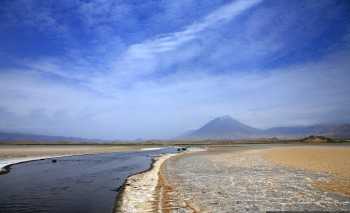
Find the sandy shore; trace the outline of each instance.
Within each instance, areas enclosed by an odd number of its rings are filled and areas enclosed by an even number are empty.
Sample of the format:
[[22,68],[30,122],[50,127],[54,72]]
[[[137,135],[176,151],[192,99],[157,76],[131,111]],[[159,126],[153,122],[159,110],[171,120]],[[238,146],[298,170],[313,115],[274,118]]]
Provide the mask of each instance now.
[[[286,165],[293,162],[293,158],[300,158],[291,153],[287,156],[284,150],[305,149],[309,147],[271,146],[250,145],[252,146],[241,146],[209,149],[209,151],[183,155],[169,159],[163,164],[164,170],[163,178],[166,182],[167,196],[162,196],[167,207],[167,212],[251,212],[284,211],[350,211],[350,197],[343,194],[324,189],[320,190],[316,183],[332,180],[333,175],[327,171],[339,172],[343,170],[336,167],[338,157],[344,160],[349,158],[348,153],[343,153],[342,148],[324,148],[316,146],[302,155],[307,155],[304,160],[298,159],[301,163],[294,167]],[[331,161],[330,169],[314,170],[310,168],[301,169],[300,165],[306,165],[304,161],[309,161],[312,155],[319,164]],[[323,149],[327,149],[327,158],[321,153]],[[278,149],[269,149],[272,147],[278,147]],[[337,156],[331,160],[332,156]]]
[[0,145],[0,174],[8,171],[8,167],[14,164],[30,161],[43,159],[60,157],[67,156],[79,155],[92,154],[105,153],[127,151],[142,151],[146,146],[127,146],[105,145]]
[[[134,175],[128,178],[121,193],[118,198],[116,210],[117,213],[134,213],[155,212],[166,213],[174,211],[183,213],[188,212],[180,209],[192,208],[191,207],[182,202],[180,206],[185,206],[185,208],[180,208],[169,204],[173,202],[179,202],[183,200],[174,197],[175,195],[163,173],[165,169],[164,167],[166,162],[171,159],[175,159],[181,156],[193,153],[204,151],[202,148],[189,148],[186,152],[173,154],[166,154],[159,157],[155,158],[151,168],[147,171]],[[194,212],[191,209],[190,212]]]
[[[307,146],[249,145],[247,146],[216,147],[200,152],[187,152],[176,155],[172,154],[164,155],[156,159],[151,169],[128,178],[121,193],[116,212],[162,212],[166,213],[177,212],[189,213],[202,212],[254,212],[277,211],[350,211],[350,146]],[[105,151],[129,151],[123,148],[118,149],[105,147]]]
[[132,176],[128,178],[121,193],[120,198],[116,212],[131,213],[156,212],[158,208],[159,197],[157,188],[159,181],[159,173],[161,166],[166,160],[175,155],[176,154],[167,154],[155,159],[151,169],[145,172]]

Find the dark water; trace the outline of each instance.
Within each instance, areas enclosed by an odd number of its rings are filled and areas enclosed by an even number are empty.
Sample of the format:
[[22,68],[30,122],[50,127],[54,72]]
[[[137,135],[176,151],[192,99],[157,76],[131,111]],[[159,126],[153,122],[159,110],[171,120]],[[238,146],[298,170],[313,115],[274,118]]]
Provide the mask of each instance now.
[[92,213],[109,213],[113,211],[118,189],[129,175],[134,174],[149,168],[152,161],[152,156],[164,153],[175,152],[175,148],[167,148],[167,149],[139,152],[131,152],[104,154],[91,155],[67,157],[57,158],[57,163],[52,163],[50,159],[30,162],[12,166],[10,173],[4,175],[0,175],[0,212],[12,213],[37,212]]

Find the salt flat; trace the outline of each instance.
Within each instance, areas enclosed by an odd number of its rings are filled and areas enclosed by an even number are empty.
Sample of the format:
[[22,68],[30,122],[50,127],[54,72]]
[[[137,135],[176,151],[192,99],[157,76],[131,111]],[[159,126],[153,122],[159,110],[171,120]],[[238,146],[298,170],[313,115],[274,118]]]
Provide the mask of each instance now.
[[[162,174],[166,179],[169,190],[168,195],[169,202],[166,202],[170,209],[174,209],[168,212],[261,212],[271,210],[283,210],[302,211],[309,210],[319,211],[350,210],[350,197],[345,194],[323,188],[318,187],[317,183],[326,183],[333,180],[335,176],[328,172],[327,167],[322,171],[292,167],[283,163],[276,163],[270,159],[268,153],[272,150],[268,147],[260,147],[254,146],[232,147],[226,147],[222,149],[208,149],[210,151],[184,155],[173,158],[165,162]],[[335,151],[334,157],[338,151],[335,150],[350,149],[343,147],[337,148],[330,148],[329,152]],[[318,159],[319,163],[326,161],[334,155],[329,155],[328,159]],[[291,147],[280,147],[280,150],[286,150],[291,149]],[[283,162],[283,158],[284,154],[280,154],[281,158]],[[313,153],[318,151],[311,148]],[[278,153],[277,149],[272,152]],[[309,149],[303,146],[302,149]],[[347,160],[350,155],[346,156]]]

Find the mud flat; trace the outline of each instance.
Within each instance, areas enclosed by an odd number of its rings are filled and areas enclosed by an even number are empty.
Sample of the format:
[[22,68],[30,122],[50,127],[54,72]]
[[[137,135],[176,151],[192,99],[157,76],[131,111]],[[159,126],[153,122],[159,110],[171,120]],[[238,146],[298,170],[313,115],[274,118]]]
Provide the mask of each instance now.
[[[309,152],[315,153],[316,158],[320,154],[319,163],[326,162],[331,158],[342,155],[345,159],[348,153],[343,153],[343,147],[335,148],[331,147],[327,152],[328,158],[323,158],[325,154],[318,152],[318,146],[313,146],[315,150],[310,150],[306,153],[301,153],[299,149],[308,149],[308,147],[288,147],[284,146],[271,149],[265,146],[253,145],[247,146],[226,147],[222,149],[214,149],[204,152],[183,155],[168,159],[163,166],[163,181],[166,182],[167,196],[163,196],[167,207],[167,212],[250,212],[283,211],[350,211],[350,196],[320,187],[316,184],[334,180],[333,172],[337,174],[346,174],[345,170],[350,171],[347,166],[339,168],[332,164],[320,167],[311,166],[303,167],[304,163],[301,159],[297,165],[292,165],[295,153],[290,153],[290,159],[283,151],[297,149],[299,154],[303,155],[308,154],[312,158]],[[319,147],[320,151],[329,147]],[[338,161],[336,157],[334,161],[336,165]],[[306,157],[304,161],[309,161]]]

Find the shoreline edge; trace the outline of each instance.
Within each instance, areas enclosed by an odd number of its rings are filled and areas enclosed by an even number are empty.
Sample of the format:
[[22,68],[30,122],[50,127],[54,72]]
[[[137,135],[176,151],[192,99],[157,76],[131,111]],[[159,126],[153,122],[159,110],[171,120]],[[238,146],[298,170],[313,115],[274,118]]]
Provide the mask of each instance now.
[[159,157],[155,157],[149,169],[139,173],[131,176],[127,178],[125,182],[121,188],[119,195],[117,196],[115,209],[114,212],[117,213],[123,213],[134,212],[132,213],[141,212],[154,212],[157,208],[158,202],[158,193],[157,188],[159,181],[160,177],[159,173],[162,165],[165,161],[174,156],[178,155],[178,153],[174,154],[166,154]]

